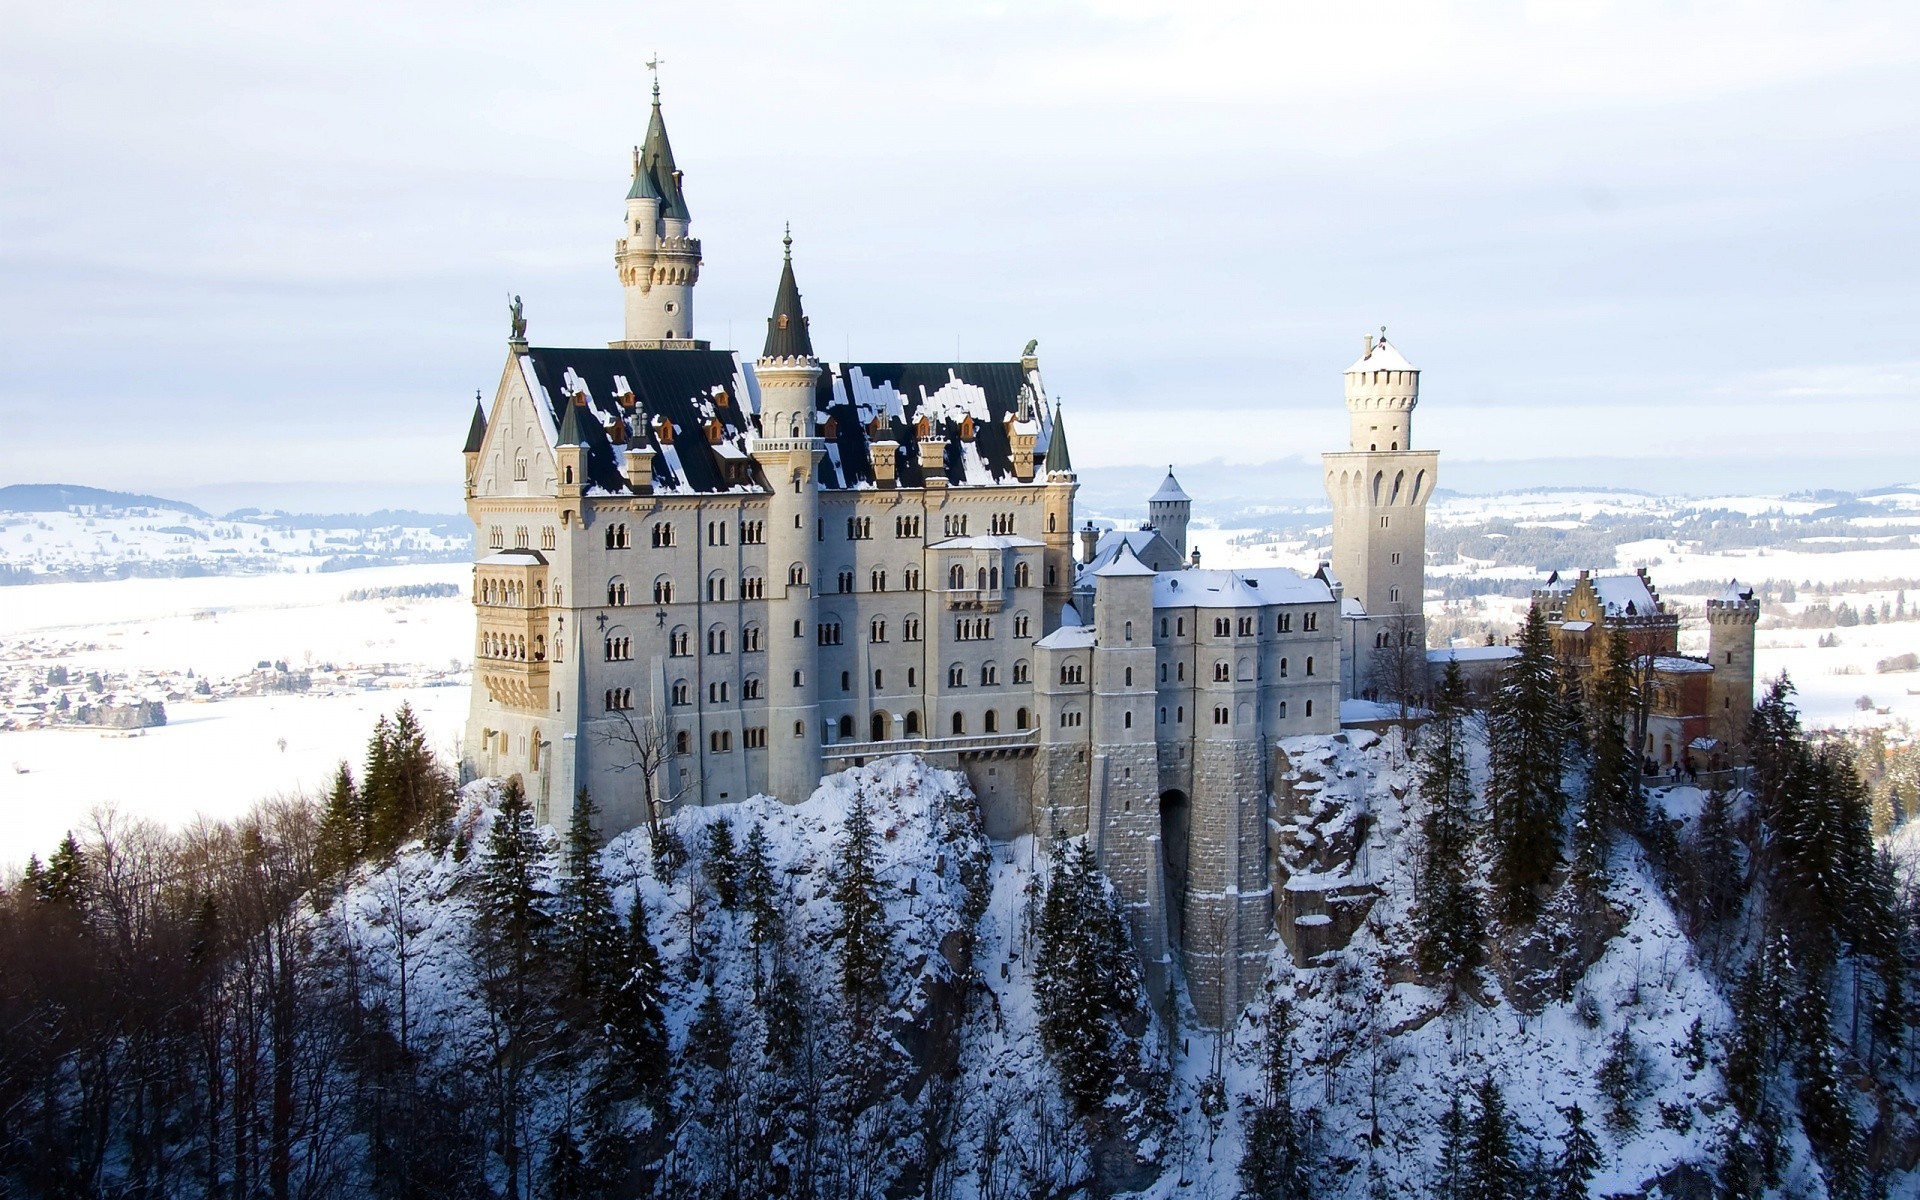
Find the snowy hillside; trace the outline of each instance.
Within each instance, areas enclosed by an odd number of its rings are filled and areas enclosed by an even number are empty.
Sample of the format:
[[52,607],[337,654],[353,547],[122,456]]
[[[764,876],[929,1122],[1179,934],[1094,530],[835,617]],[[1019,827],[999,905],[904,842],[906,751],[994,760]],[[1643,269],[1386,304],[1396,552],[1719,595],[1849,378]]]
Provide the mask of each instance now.
[[462,518],[402,512],[314,517],[245,509],[216,518],[192,506],[149,496],[50,486],[8,488],[0,498],[0,583],[295,571],[328,571],[387,564],[463,561],[470,556],[471,530]]

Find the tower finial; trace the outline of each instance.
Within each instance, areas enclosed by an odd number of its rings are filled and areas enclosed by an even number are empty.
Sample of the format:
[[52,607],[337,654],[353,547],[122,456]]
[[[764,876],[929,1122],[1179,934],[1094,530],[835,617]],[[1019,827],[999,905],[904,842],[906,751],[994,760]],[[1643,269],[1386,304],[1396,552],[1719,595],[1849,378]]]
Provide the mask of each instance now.
[[791,248],[793,241],[791,234],[791,227],[790,222],[786,222],[783,239],[784,255],[785,262],[791,262]]
[[652,88],[653,102],[657,108],[659,104],[660,92],[658,69],[664,62],[655,51],[654,55],[643,65],[653,74]]

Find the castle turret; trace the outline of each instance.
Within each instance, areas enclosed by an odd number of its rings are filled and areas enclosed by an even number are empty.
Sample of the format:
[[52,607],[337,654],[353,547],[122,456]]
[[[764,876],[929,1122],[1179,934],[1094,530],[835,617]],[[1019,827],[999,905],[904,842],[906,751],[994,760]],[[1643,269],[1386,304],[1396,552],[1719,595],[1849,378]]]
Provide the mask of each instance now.
[[1706,611],[1709,633],[1709,659],[1713,667],[1710,709],[1716,724],[1715,734],[1730,747],[1742,745],[1753,709],[1756,629],[1761,605],[1752,588],[1731,580],[1721,597],[1707,601]]
[[815,436],[815,389],[822,372],[812,347],[791,262],[791,235],[784,237],[785,255],[763,353],[754,367],[760,390],[761,430],[752,449],[770,487],[767,527],[769,791],[790,804],[807,799],[822,776],[822,732],[819,703],[816,556],[819,521],[818,466],[825,454],[825,442]]
[[466,495],[469,499],[473,496],[481,452],[484,446],[487,425],[480,393],[476,390],[476,405],[464,447]]
[[1046,522],[1045,528],[1043,625],[1046,631],[1059,627],[1061,610],[1070,602],[1074,580],[1073,555],[1073,501],[1078,479],[1072,464],[1060,405],[1056,401],[1048,431],[1048,442],[1043,465],[1045,480],[1044,503]]
[[1387,341],[1383,331],[1380,337],[1367,336],[1363,356],[1345,371],[1345,396],[1350,415],[1350,450],[1323,455],[1324,483],[1333,508],[1333,570],[1345,586],[1345,597],[1363,608],[1365,629],[1356,631],[1355,689],[1395,695],[1425,690],[1424,571],[1426,508],[1437,478],[1437,452],[1411,449],[1411,416],[1418,401],[1419,371]]
[[1149,500],[1149,523],[1173,548],[1177,557],[1184,560],[1187,554],[1187,533],[1191,512],[1192,501],[1180,486],[1169,465],[1168,475],[1159,488]]
[[701,263],[700,242],[690,235],[690,216],[684,195],[682,174],[675,164],[662,117],[657,79],[654,85],[652,113],[644,144],[635,149],[623,228],[615,248],[616,267],[624,295],[624,330],[622,339],[610,344],[616,348],[670,348],[705,349],[707,344],[693,339],[693,293]]

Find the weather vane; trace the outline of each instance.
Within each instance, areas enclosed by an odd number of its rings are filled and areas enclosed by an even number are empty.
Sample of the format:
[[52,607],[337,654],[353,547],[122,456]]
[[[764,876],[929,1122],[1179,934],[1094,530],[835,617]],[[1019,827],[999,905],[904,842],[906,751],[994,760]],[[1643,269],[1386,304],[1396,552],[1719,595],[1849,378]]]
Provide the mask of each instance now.
[[653,75],[652,89],[656,99],[659,94],[659,86],[658,69],[664,62],[656,52],[644,65]]

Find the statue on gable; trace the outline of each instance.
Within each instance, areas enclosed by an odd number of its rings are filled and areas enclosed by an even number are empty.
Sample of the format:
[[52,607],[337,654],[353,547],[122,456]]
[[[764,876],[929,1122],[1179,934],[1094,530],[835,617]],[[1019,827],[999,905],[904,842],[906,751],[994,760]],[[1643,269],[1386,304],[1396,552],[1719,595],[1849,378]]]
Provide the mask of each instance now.
[[520,295],[512,295],[510,303],[511,341],[524,343],[526,331],[526,322],[523,312],[523,305]]

